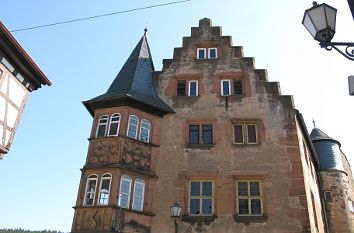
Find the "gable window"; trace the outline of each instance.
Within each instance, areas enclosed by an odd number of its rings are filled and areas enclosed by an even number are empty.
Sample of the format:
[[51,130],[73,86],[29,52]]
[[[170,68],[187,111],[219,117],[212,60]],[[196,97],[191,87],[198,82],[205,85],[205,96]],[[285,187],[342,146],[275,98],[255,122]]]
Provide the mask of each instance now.
[[262,199],[261,195],[260,182],[258,181],[237,181],[237,192],[236,190],[237,198],[237,212],[239,216],[248,216],[252,215],[254,216],[258,216],[262,215],[263,211],[262,210]]
[[84,205],[93,205],[94,203],[95,195],[96,191],[97,177],[96,175],[90,175],[87,180],[84,202]]
[[144,210],[143,209],[144,191],[145,184],[144,180],[140,179],[136,179],[134,183],[134,189],[133,198],[132,209],[140,211]]
[[206,57],[206,48],[197,48],[197,59],[205,59]]
[[104,115],[105,116],[101,116],[99,119],[96,135],[96,137],[102,137],[106,136],[107,127],[108,123],[108,118],[109,120],[108,116]]
[[128,124],[127,135],[129,137],[135,139],[137,138],[138,122],[139,121],[137,117],[135,115],[131,115],[129,118]]
[[217,57],[217,48],[209,48],[208,51],[208,58],[211,59],[216,59]]
[[130,195],[131,183],[132,182],[130,177],[126,175],[121,176],[120,189],[119,196],[118,205],[123,208],[129,208],[130,199]]
[[231,92],[230,80],[221,80],[221,96],[229,96]]
[[144,119],[141,120],[140,133],[139,140],[146,142],[149,142],[150,130],[150,122],[148,120]]
[[243,84],[242,80],[233,80],[234,86],[234,95],[243,95]]
[[111,116],[110,123],[109,127],[108,136],[118,136],[119,132],[120,118],[121,117],[120,114],[116,113]]
[[186,94],[186,81],[184,80],[178,80],[177,83],[177,96],[185,96]]
[[101,180],[101,184],[99,198],[98,204],[101,205],[108,205],[110,189],[111,180],[111,176],[110,174],[106,174],[102,176]]
[[213,182],[211,181],[190,181],[189,198],[189,215],[202,215],[209,216],[213,214]]
[[191,96],[198,96],[198,81],[196,80],[191,80],[193,81],[189,81],[189,86],[188,95]]
[[256,144],[258,143],[257,136],[257,127],[255,123],[239,123],[234,125],[234,143],[237,144]]

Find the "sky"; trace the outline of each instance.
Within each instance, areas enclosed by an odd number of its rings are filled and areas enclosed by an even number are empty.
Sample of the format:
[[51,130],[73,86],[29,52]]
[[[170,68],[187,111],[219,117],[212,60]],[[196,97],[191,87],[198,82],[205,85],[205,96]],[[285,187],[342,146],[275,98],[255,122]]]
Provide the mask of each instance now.
[[[162,59],[172,58],[173,48],[182,46],[182,37],[190,35],[190,28],[198,26],[199,20],[206,17],[211,19],[213,26],[222,26],[222,35],[232,35],[234,46],[243,46],[245,57],[255,57],[256,69],[268,69],[269,81],[278,81],[283,95],[293,95],[296,108],[302,113],[309,131],[313,128],[312,118],[317,127],[341,143],[342,149],[353,166],[354,162],[353,134],[354,96],[349,96],[347,76],[354,75],[354,62],[348,60],[335,51],[327,51],[321,48],[301,24],[304,10],[312,6],[312,1],[256,0],[249,1],[239,0],[193,0],[183,3],[120,14],[83,21],[32,30],[14,32],[13,35],[54,85],[46,86],[31,94],[25,109],[10,151],[0,163],[0,228],[21,228],[33,230],[47,229],[70,232],[80,176],[87,154],[89,136],[92,124],[92,117],[81,103],[105,92],[144,33],[144,27],[148,28],[148,39],[156,70],[162,70]],[[9,30],[13,30],[80,18],[160,4],[170,2],[167,0],[132,0],[126,1],[106,0],[102,1],[94,0],[35,0],[31,1],[9,0],[0,0],[1,8],[0,19]],[[334,41],[354,42],[354,22],[346,0],[327,0],[326,3],[337,8],[337,26]]]

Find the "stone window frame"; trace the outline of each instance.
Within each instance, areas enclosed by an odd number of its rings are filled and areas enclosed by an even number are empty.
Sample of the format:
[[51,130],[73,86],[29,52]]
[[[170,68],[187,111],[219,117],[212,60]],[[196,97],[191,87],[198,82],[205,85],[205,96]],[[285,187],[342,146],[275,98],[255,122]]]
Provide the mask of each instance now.
[[[261,180],[257,179],[237,179],[236,182],[236,216],[241,217],[259,217],[264,215],[263,199],[262,182]],[[239,200],[245,200],[247,199],[248,201],[248,214],[240,214]],[[258,200],[260,201],[261,209],[261,213],[259,214],[252,214],[252,200]],[[247,183],[247,187],[248,191],[247,195],[239,195],[239,183]],[[259,193],[259,195],[251,195],[251,183],[258,183]]]
[[[260,128],[259,124],[260,124],[258,120],[233,120],[232,122],[233,126],[232,128],[233,132],[232,141],[234,145],[259,145],[260,143],[259,135],[260,133],[259,128]],[[256,142],[249,142],[248,133],[248,125],[253,125],[255,126]],[[237,125],[241,125],[242,127],[242,131],[243,141],[241,142],[236,142],[235,132],[235,128]]]
[[[229,79],[221,79],[220,82],[220,95],[223,96],[230,96],[232,92],[231,91],[231,80]],[[224,84],[225,82],[228,83],[228,93],[224,93]]]
[[[218,49],[215,47],[211,47],[209,48],[208,49],[208,59],[217,59],[218,57],[218,53],[217,55]],[[212,57],[211,55],[211,51],[214,50],[215,50],[215,57]]]
[[[92,174],[88,176],[86,183],[85,189],[85,193],[83,201],[83,206],[93,206],[95,202],[96,193],[98,180],[98,175],[96,174]],[[94,188],[89,190],[90,186],[89,185],[91,181],[94,181]],[[92,203],[91,203],[87,201],[92,200]]]
[[[199,88],[199,81],[197,80],[189,80],[188,83],[188,96],[199,96],[199,90],[198,92]],[[196,84],[195,89],[195,95],[191,95],[191,83],[195,83]]]
[[[187,131],[187,145],[190,146],[210,146],[214,145],[214,126],[213,122],[207,121],[199,121],[201,122],[195,121],[191,121],[186,123],[188,124]],[[190,143],[190,127],[193,126],[198,126],[198,143]],[[203,126],[211,126],[211,143],[204,143],[204,139],[203,141],[204,135]]]
[[[207,46],[197,46],[196,51],[196,58],[199,60],[206,60],[206,59],[210,60],[214,60],[218,58],[218,48],[214,45],[215,46],[210,46],[211,45]],[[212,55],[212,51],[215,51],[215,57],[213,56]],[[203,51],[203,55],[205,56],[201,56],[201,51]]]
[[[140,177],[136,177],[126,174],[122,174],[120,181],[119,188],[118,201],[117,205],[122,208],[129,210],[141,212],[144,212],[144,201],[146,193],[146,183],[145,179],[144,179]],[[127,205],[128,206],[122,206],[121,203],[121,199],[122,191],[121,193],[122,185],[122,180],[129,181],[129,188],[128,193],[123,194],[128,196]],[[140,208],[136,208],[135,206],[135,202],[134,198],[137,196],[135,192],[136,192],[137,183],[143,184],[143,188],[142,195],[140,195],[141,201]]]
[[[104,206],[109,204],[109,200],[112,180],[112,175],[110,173],[106,173],[101,176],[100,187],[99,194],[97,202],[97,205]],[[102,188],[104,180],[109,180],[108,188],[107,190],[103,190]],[[102,203],[101,200],[105,200],[108,202],[106,203]],[[107,197],[106,198],[102,198],[102,195],[107,195]]]
[[[214,208],[215,202],[215,184],[214,180],[208,179],[190,179],[188,183],[188,205],[187,203],[188,208],[187,210],[188,216],[193,217],[209,217],[214,215],[215,207]],[[200,210],[202,210],[203,205],[203,200],[211,200],[212,204],[212,207],[211,214],[203,214],[202,211],[201,212],[200,214],[191,214],[190,209],[191,198],[192,199],[199,199],[199,206]],[[202,183],[204,183],[205,182],[211,182],[212,186],[212,195],[210,196],[203,196],[203,187]],[[199,197],[197,196],[191,196],[191,186],[192,182],[199,182],[200,184],[200,193]]]
[[[197,59],[206,59],[207,57],[207,49],[205,48],[197,48]],[[201,55],[200,52],[201,51],[205,52],[203,54],[204,56],[203,57],[199,56]]]

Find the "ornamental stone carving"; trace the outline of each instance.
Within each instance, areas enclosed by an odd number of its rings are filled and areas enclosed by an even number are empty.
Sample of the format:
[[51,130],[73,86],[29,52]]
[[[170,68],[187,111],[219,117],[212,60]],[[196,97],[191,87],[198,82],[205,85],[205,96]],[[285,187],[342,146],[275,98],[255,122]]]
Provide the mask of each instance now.
[[96,139],[92,141],[91,140],[90,150],[88,158],[88,163],[92,164],[97,163],[113,163],[118,161],[119,149],[120,147],[118,142],[119,141],[114,138],[105,138],[101,139]]
[[144,143],[134,141],[126,140],[126,143],[124,143],[123,148],[123,153],[122,157],[121,162],[128,165],[141,170],[150,170],[151,160],[151,146],[147,145]]

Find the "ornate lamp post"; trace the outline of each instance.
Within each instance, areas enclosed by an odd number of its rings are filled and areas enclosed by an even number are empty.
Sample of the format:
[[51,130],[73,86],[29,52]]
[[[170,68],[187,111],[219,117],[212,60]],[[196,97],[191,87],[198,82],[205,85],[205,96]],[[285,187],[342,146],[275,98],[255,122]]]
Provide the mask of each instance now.
[[[334,8],[324,3],[318,5],[317,2],[313,2],[313,6],[305,11],[302,23],[305,27],[310,33],[315,40],[319,41],[320,46],[325,49],[329,51],[334,49],[348,59],[354,62],[354,43],[348,42],[331,42],[332,39],[335,33],[336,15],[337,10]],[[341,46],[346,47],[343,51],[337,48]]]
[[175,221],[175,233],[179,232],[178,231],[178,227],[177,220],[179,218],[181,211],[182,208],[181,207],[178,203],[177,201],[170,207],[171,215],[171,219],[172,217]]

